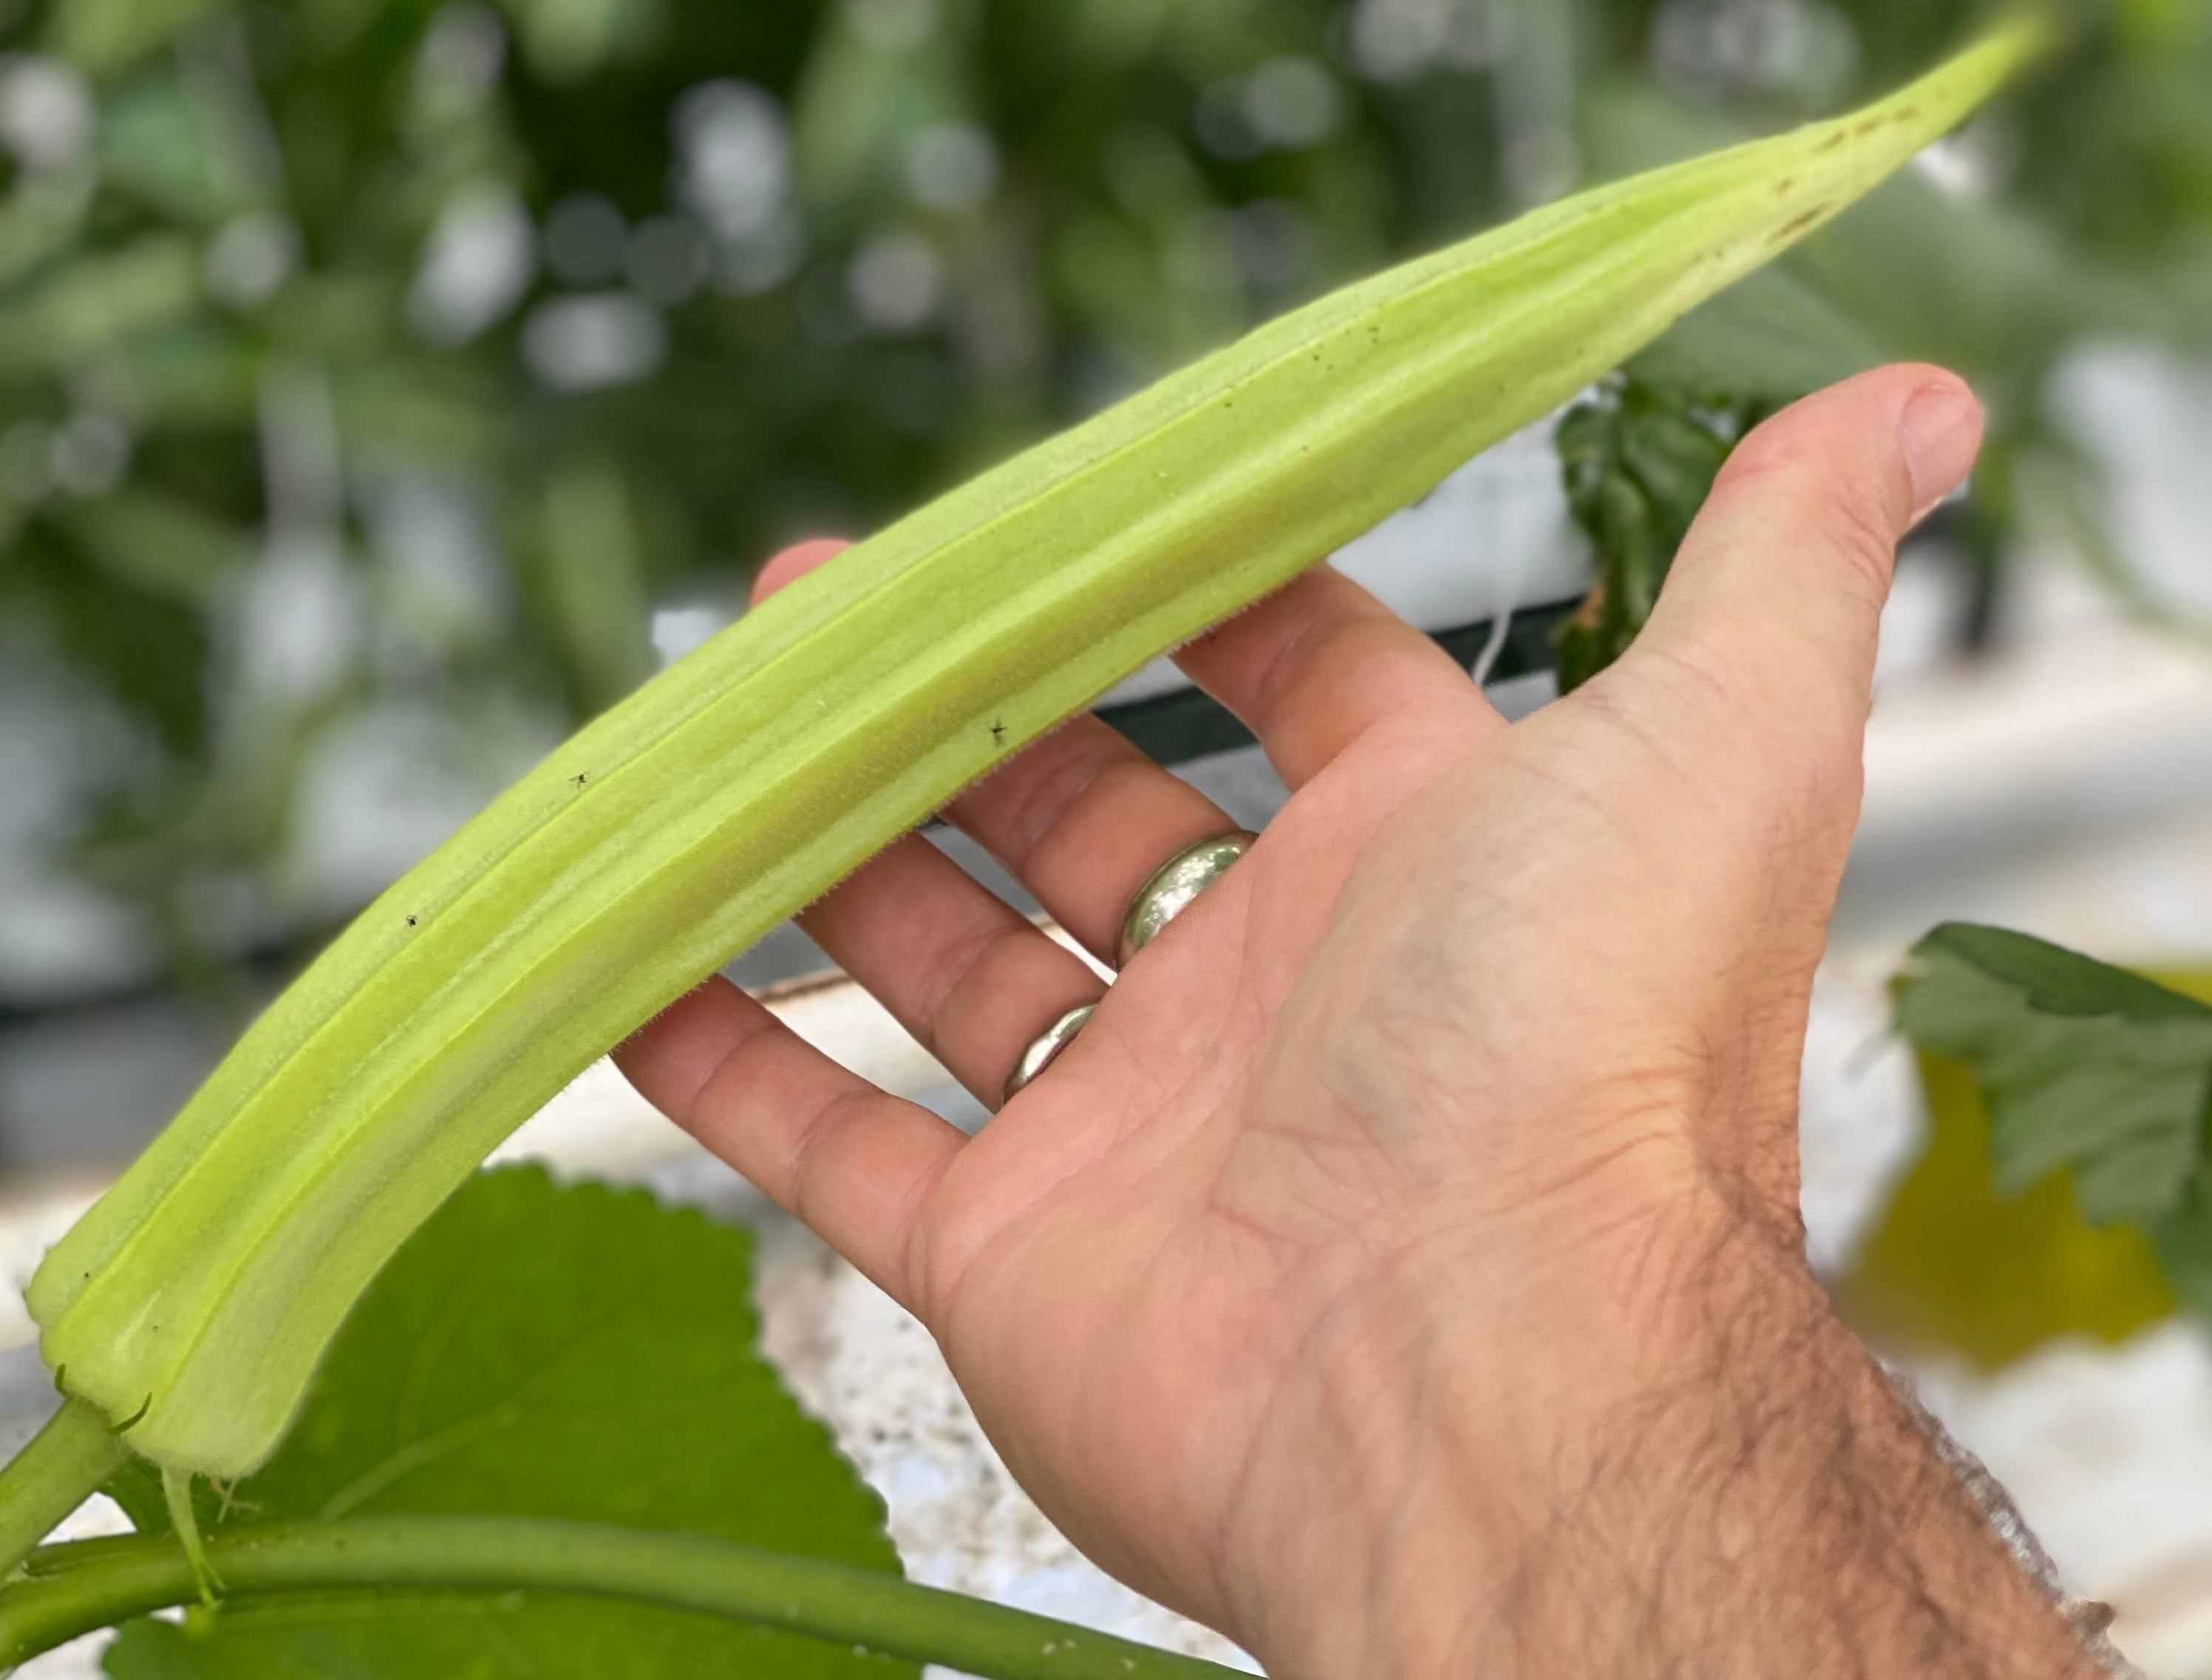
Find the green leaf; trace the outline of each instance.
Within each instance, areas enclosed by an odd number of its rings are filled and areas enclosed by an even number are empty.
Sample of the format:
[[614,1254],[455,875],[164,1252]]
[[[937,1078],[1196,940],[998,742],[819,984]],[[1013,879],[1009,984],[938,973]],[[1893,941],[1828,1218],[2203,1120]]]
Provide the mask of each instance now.
[[[2001,1188],[1992,1161],[1991,1118],[1981,1081],[1996,1064],[2015,1072],[2039,1060],[2057,1063],[2079,1050],[2085,1025],[2107,1039],[2097,1055],[2126,1063],[2129,1032],[2147,1026],[2153,1068],[2172,1029],[2195,1030],[2208,1014],[2195,1000],[2212,1001],[2212,974],[2170,974],[2147,980],[2016,934],[1956,926],[1938,930],[1923,947],[1919,973],[1901,984],[1905,1029],[1922,1040],[1919,1064],[1932,1129],[1926,1151],[1904,1179],[1850,1273],[1836,1287],[1839,1306],[1861,1330],[1887,1346],[1940,1346],[1995,1369],[2063,1335],[2087,1335],[2114,1344],[2172,1312],[2177,1292],[2203,1311],[2212,1307],[2212,1226],[2200,1180],[2190,1184],[2178,1205],[2143,1224],[2093,1226],[2084,1215],[2073,1170],[2056,1166],[2022,1188]],[[1935,1047],[1973,1044],[1961,1060]],[[2191,1099],[2184,1082],[2176,1112],[2185,1115]]]
[[247,550],[247,536],[184,500],[157,490],[129,487],[62,508],[55,521],[75,539],[93,563],[124,581],[156,598],[196,605],[205,601]]
[[1560,687],[1570,692],[1620,658],[1649,619],[1668,569],[1735,442],[1765,410],[1758,398],[1712,397],[1705,387],[1658,383],[1632,376],[1609,381],[1563,418],[1555,438],[1571,513],[1595,546],[1599,578],[1590,595],[1559,634]]
[[[556,1185],[538,1169],[502,1169],[474,1178],[399,1251],[341,1330],[297,1424],[267,1466],[220,1498],[202,1488],[200,1520],[223,1530],[276,1520],[400,1513],[548,1516],[693,1532],[896,1573],[880,1504],[755,1352],[746,1234],[632,1193]],[[106,1659],[116,1680],[243,1680],[314,1675],[334,1680],[425,1680],[431,1676],[599,1680],[649,1676],[814,1677],[912,1675],[915,1668],[780,1633],[599,1600],[410,1592],[380,1600],[373,1616],[315,1598],[233,1602],[182,1627],[147,1619],[131,1624]],[[140,1464],[110,1487],[142,1528],[164,1530],[157,1474]]]
[[39,282],[0,305],[0,380],[11,380],[61,368],[143,332],[172,326],[190,317],[200,306],[198,259],[188,241],[166,234],[151,234],[119,251],[76,256],[48,270]]
[[1936,929],[1915,950],[1917,970],[1900,989],[1899,1025],[1917,1044],[1958,1057],[1972,1067],[1990,1104],[1997,1182],[2008,1194],[2019,1194],[2057,1168],[2069,1167],[2083,1214],[2093,1222],[2150,1225],[2182,1209],[2203,1160],[2208,1105],[2212,1105],[2212,1007],[2142,977],[2022,934],[1953,923]]
[[1629,364],[1631,374],[1650,385],[1730,393],[1777,407],[1894,358],[1882,342],[1824,293],[1781,266],[1760,271],[1698,308]]
[[214,8],[218,0],[63,0],[50,9],[46,43],[54,52],[96,74],[111,74],[173,40]]
[[2193,1186],[2182,1207],[2159,1222],[2151,1235],[2167,1281],[2201,1318],[2212,1318],[2212,1200],[2202,1183]]
[[605,462],[570,462],[549,479],[543,496],[543,559],[538,592],[555,642],[562,650],[582,710],[594,714],[617,702],[652,673],[653,660],[647,628],[650,615],[642,537],[629,489],[619,472]]
[[210,646],[204,616],[173,588],[149,588],[145,579],[125,577],[118,569],[87,566],[64,545],[45,539],[22,544],[15,555],[73,661],[100,678],[106,692],[131,709],[173,753],[192,754],[204,745],[210,724],[206,674]]
[[1962,1355],[1984,1370],[1998,1370],[2062,1336],[2082,1335],[2114,1345],[2173,1312],[2175,1302],[2157,1251],[2142,1233],[2126,1226],[2093,1227],[2082,1216],[2067,1173],[2050,1172],[2015,1196],[2001,1192],[1991,1166],[1990,1115],[1971,1068],[1949,1056],[1923,1051],[1917,1060],[1930,1126],[1926,1148],[1895,1190],[1874,1232],[1835,1290],[1839,1308],[1859,1331],[1891,1351],[1937,1348]]

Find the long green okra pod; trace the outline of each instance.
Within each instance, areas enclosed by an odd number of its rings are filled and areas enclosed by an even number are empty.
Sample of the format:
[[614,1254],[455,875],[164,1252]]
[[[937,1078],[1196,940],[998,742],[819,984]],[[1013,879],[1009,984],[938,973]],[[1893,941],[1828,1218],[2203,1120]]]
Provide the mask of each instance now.
[[[1589,192],[1321,300],[952,493],[794,584],[580,733],[371,907],[252,1028],[165,1134],[52,1251],[29,1290],[48,1364],[141,1453],[175,1470],[241,1476],[274,1450],[343,1314],[400,1243],[514,1126],[657,1010],[1000,762],[1140,666],[1251,603],[1622,361],[1686,312],[1818,227],[1974,108],[2042,46],[2039,25],[2009,23],[1929,77],[1863,113]],[[0,1513],[0,1560],[21,1551]]]

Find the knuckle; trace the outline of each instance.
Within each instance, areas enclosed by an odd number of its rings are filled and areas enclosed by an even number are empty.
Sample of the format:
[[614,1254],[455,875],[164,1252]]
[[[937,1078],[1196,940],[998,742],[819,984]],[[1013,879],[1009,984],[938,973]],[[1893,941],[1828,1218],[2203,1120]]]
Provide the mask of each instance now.
[[1881,497],[1863,486],[1845,484],[1831,487],[1816,517],[1822,541],[1844,564],[1845,581],[1856,587],[1877,606],[1887,597],[1899,534]]
[[796,1144],[788,1172],[785,1204],[793,1215],[819,1230],[835,1207],[841,1173],[839,1154],[854,1127],[864,1121],[875,1092],[857,1087],[839,1092],[826,1102],[802,1133]]
[[1663,760],[1720,731],[1732,732],[1751,715],[1753,697],[1735,667],[1700,642],[1661,642],[1646,638],[1621,663],[1589,685],[1578,697],[1612,729]]
[[1008,926],[978,919],[944,942],[927,965],[918,990],[917,1021],[922,1025],[922,1042],[933,1051],[962,1013],[979,996],[988,996],[994,966],[1018,953],[1024,936],[1035,936],[1026,922]]
[[1797,510],[1796,523],[1844,564],[1846,579],[1860,584],[1876,602],[1885,598],[1910,499],[1910,489],[1872,461],[1842,460],[1813,449],[1811,440],[1784,416],[1755,429],[1738,446],[1717,481],[1716,496],[1741,494],[1758,485],[1754,497],[1786,518],[1790,508]]
[[988,817],[992,846],[1009,867],[1021,871],[1103,780],[1127,762],[1134,751],[1102,726],[1093,728],[1079,723],[1034,747],[1001,772],[992,808],[986,809],[976,794],[968,795],[964,809],[969,818]]

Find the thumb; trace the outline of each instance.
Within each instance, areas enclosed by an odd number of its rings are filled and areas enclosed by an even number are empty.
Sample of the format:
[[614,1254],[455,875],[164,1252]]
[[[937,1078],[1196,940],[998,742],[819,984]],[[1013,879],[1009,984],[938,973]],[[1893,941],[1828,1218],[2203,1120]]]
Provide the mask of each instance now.
[[851,545],[840,539],[813,539],[784,549],[763,563],[751,582],[749,593],[750,605],[757,606],[793,581],[825,563]]
[[1779,727],[1805,744],[1849,742],[1855,759],[1869,702],[1881,615],[1891,585],[1897,542],[1966,477],[1980,445],[1983,419],[1973,393],[1959,377],[1928,365],[1905,365],[1874,371],[1805,399],[1753,431],[1734,452],[1676,560],[1647,630],[1623,664],[1688,670],[1699,679],[1686,687],[1716,700],[1741,720]]

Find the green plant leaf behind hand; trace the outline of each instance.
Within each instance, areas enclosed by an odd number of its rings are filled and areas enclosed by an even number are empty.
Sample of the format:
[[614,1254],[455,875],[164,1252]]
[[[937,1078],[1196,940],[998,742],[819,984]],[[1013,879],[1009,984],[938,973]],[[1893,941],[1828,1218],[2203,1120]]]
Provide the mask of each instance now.
[[1839,1308],[1859,1331],[1888,1351],[1951,1352],[1984,1370],[2000,1370],[2062,1336],[2083,1335],[2113,1346],[2171,1314],[2177,1305],[2154,1247],[2141,1232],[2126,1226],[2095,1227],[2082,1218],[2068,1173],[2053,1172],[2014,1196],[1999,1190],[1993,1167],[1989,1110],[1972,1068],[1954,1057],[1923,1050],[1916,1058],[1929,1125],[1925,1148],[1892,1194],[1874,1231],[1835,1290]]
[[1735,445],[1768,410],[1763,397],[1719,397],[1692,387],[1628,374],[1611,379],[1564,417],[1554,436],[1571,514],[1595,546],[1598,580],[1577,614],[1558,632],[1560,690],[1571,692],[1619,660],[1649,620],[1668,569]]
[[[1843,1296],[1870,1324],[1944,1342],[1985,1364],[2001,1364],[2055,1335],[2082,1330],[2113,1341],[2161,1315],[2168,1285],[2201,1312],[2212,1312],[2212,1220],[2204,1134],[2212,1099],[2212,976],[2145,977],[2019,934],[1954,923],[1935,930],[1915,951],[1915,971],[1899,987],[1899,1026],[1919,1048],[1936,1132],[1927,1153],[1905,1182]],[[1900,1317],[1899,1303],[1916,1291],[1923,1296]],[[1987,1258],[1960,1266],[1970,1246]]]
[[2134,974],[2027,936],[1999,929],[1952,924],[1935,930],[1915,951],[1919,970],[1899,994],[1899,1023],[1914,1042],[1959,1057],[1973,1066],[1992,1106],[1993,1151],[2000,1186],[2015,1195],[2057,1166],[2070,1166],[2083,1214],[2094,1223],[2149,1225],[2181,1207],[2205,1162],[2205,1115],[2212,1097],[2212,1007]]
[[[881,1504],[756,1353],[747,1233],[660,1206],[642,1193],[556,1185],[538,1169],[502,1169],[472,1179],[397,1256],[346,1324],[292,1433],[265,1468],[218,1498],[202,1488],[200,1518],[210,1527],[369,1514],[469,1514],[574,1519],[697,1533],[896,1573]],[[267,1680],[311,1673],[332,1679],[608,1680],[703,1675],[802,1680],[915,1675],[916,1667],[781,1633],[599,1599],[408,1592],[335,1601],[308,1595],[228,1602],[180,1625],[146,1619],[128,1625],[106,1659],[115,1680]],[[142,1529],[167,1529],[157,1472],[136,1464],[111,1488]]]

